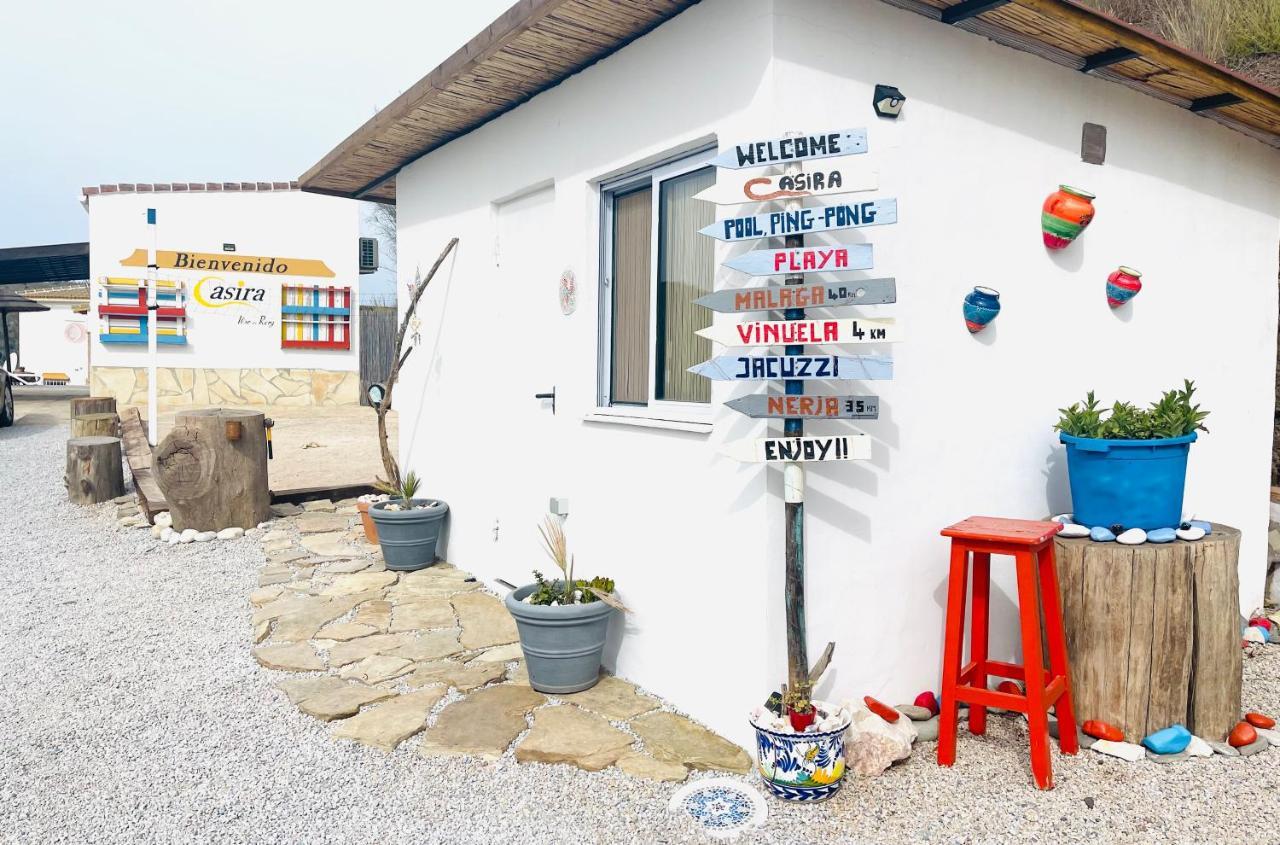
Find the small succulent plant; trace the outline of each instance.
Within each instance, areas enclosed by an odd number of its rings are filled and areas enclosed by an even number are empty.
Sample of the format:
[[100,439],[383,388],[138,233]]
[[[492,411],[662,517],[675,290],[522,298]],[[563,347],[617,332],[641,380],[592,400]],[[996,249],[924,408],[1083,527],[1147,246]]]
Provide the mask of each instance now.
[[1180,437],[1198,430],[1209,431],[1202,423],[1209,414],[1191,401],[1195,390],[1193,381],[1184,380],[1184,388],[1166,391],[1158,402],[1145,409],[1139,408],[1131,403],[1116,401],[1109,410],[1101,408],[1092,390],[1088,393],[1084,402],[1060,409],[1060,418],[1054,429],[1069,435],[1086,438],[1129,440],[1145,440]]

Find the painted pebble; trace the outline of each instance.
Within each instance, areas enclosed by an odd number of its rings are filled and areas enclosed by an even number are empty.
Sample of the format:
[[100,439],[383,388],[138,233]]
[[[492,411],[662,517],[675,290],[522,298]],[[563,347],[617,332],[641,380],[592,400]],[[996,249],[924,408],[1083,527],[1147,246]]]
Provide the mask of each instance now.
[[1177,754],[1185,750],[1191,740],[1191,734],[1182,724],[1176,724],[1151,734],[1143,739],[1141,744],[1151,751],[1158,755],[1168,755]]
[[1110,542],[1116,540],[1115,534],[1105,527],[1099,526],[1092,528],[1089,533],[1090,539],[1096,542]]
[[1116,742],[1123,741],[1124,734],[1119,728],[1100,720],[1086,720],[1082,727],[1083,732],[1098,739]]
[[1249,620],[1249,625],[1264,628],[1270,631],[1274,624],[1270,619],[1263,617],[1254,617]]
[[1256,728],[1270,729],[1275,727],[1276,723],[1274,719],[1258,712],[1250,712],[1245,715],[1244,720],[1249,724]]
[[1090,536],[1090,529],[1085,526],[1073,523],[1064,523],[1062,528],[1057,535],[1064,538],[1081,538]]
[[940,711],[939,703],[935,694],[931,691],[926,691],[919,694],[914,701],[915,706],[927,708],[932,714],[937,715]]
[[864,696],[864,703],[869,710],[882,718],[889,723],[895,723],[899,720],[900,716],[899,712],[870,696]]
[[1242,639],[1246,642],[1261,643],[1266,643],[1269,639],[1269,632],[1258,627],[1251,627],[1245,629],[1242,635]]
[[1073,522],[1073,514],[1065,513],[1052,517],[1051,520],[1052,521],[1065,525]]
[[1169,528],[1160,528],[1147,533],[1146,537],[1147,541],[1154,543],[1166,543],[1171,542],[1177,538],[1175,529]]
[[1148,535],[1142,528],[1132,528],[1125,531],[1116,537],[1116,542],[1127,545],[1139,545],[1146,542]]
[[1185,541],[1197,541],[1206,536],[1206,532],[1202,529],[1194,527],[1183,529],[1178,529],[1175,533],[1178,538]]
[[1235,748],[1241,748],[1255,742],[1258,738],[1257,733],[1255,728],[1247,722],[1241,721],[1233,728],[1228,737],[1228,743]]
[[1133,762],[1143,759],[1147,754],[1146,749],[1136,744],[1120,741],[1113,741],[1100,739],[1091,746],[1093,751]]
[[1211,522],[1199,520],[1190,520],[1188,523],[1193,530],[1197,528],[1203,531],[1205,536],[1212,534],[1212,527]]

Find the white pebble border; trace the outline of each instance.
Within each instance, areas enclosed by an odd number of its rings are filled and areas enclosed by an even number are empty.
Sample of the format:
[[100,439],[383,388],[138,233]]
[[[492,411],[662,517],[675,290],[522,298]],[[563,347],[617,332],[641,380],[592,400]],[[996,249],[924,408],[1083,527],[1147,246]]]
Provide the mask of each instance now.
[[[413,739],[391,755],[332,739],[325,725],[297,711],[273,685],[290,674],[263,670],[252,659],[248,598],[263,562],[261,545],[251,538],[170,546],[154,541],[146,529],[118,527],[115,504],[80,509],[68,503],[61,482],[66,427],[0,429],[0,543],[7,576],[0,603],[0,842],[144,842],[665,843],[709,841],[665,809],[676,786],[634,779],[614,770],[590,774],[570,767],[420,757]],[[796,806],[770,799],[766,826],[739,841],[762,842],[1271,842],[1280,801],[1280,752],[1240,759],[1217,757],[1167,765],[1132,765],[1085,751],[1073,759],[1054,754],[1055,791],[1041,794],[1031,787],[1022,720],[990,718],[988,738],[960,737],[956,767],[936,767],[929,743],[876,780],[849,779],[838,796],[821,806]],[[1280,647],[1258,648],[1245,663],[1245,710],[1280,712]]]

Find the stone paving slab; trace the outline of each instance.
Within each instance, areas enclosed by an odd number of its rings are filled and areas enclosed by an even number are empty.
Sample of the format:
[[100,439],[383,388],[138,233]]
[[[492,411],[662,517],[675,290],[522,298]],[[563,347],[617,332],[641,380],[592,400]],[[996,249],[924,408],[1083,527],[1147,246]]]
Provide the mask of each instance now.
[[582,692],[557,696],[565,701],[615,721],[626,721],[638,715],[657,709],[661,703],[656,699],[638,694],[635,687],[631,684],[612,676],[603,676],[595,686]]
[[395,696],[395,692],[369,687],[363,684],[344,684],[339,688],[305,698],[298,704],[300,711],[326,722],[355,716],[363,706]]
[[631,729],[644,741],[646,748],[656,759],[681,764],[698,770],[721,770],[742,773],[752,770],[752,762],[744,750],[710,731],[676,714],[660,711],[638,717],[630,722]]
[[518,635],[515,622],[499,599],[485,593],[471,592],[453,596],[451,600],[462,629],[461,642],[466,649],[479,649],[516,642]]
[[332,723],[331,732],[335,738],[352,740],[388,752],[392,751],[402,742],[422,730],[431,710],[445,693],[445,687],[433,687],[398,696],[375,706],[363,710],[351,718]]
[[498,759],[527,725],[525,714],[536,706],[545,702],[545,697],[530,688],[504,684],[483,689],[444,708],[439,715],[435,724],[424,735],[418,752],[425,756],[472,756],[487,759]]
[[390,630],[393,632],[425,629],[452,628],[457,624],[452,606],[448,599],[438,598],[409,602],[403,602],[395,606]]
[[468,664],[464,665],[456,660],[445,659],[421,664],[403,680],[411,688],[442,684],[456,688],[463,693],[503,678],[506,673],[506,666],[498,663]]
[[393,679],[408,673],[414,665],[413,661],[401,658],[384,655],[374,655],[343,667],[339,673],[340,677],[352,680],[358,680],[368,684],[374,684]]
[[566,763],[588,771],[598,771],[611,765],[626,751],[630,749],[633,737],[613,727],[602,717],[588,713],[572,705],[542,708],[535,713],[532,729],[514,750],[518,762]]

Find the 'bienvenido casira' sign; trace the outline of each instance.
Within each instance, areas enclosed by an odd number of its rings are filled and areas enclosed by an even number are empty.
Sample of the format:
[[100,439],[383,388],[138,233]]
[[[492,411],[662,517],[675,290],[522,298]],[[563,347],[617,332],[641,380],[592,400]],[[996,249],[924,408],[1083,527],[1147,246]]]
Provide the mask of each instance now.
[[890,380],[893,376],[892,358],[873,356],[798,355],[727,355],[717,357],[688,368],[688,371],[714,380],[733,381],[781,379],[810,380],[823,379],[834,380]]
[[746,216],[725,218],[701,229],[699,233],[729,242],[814,233],[897,223],[897,200],[892,198],[878,200],[764,213]]
[[787,138],[778,138],[742,143],[716,156],[709,163],[721,167],[735,169],[796,162],[855,154],[862,154],[868,152],[866,128],[853,128]]

